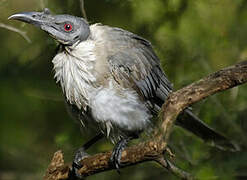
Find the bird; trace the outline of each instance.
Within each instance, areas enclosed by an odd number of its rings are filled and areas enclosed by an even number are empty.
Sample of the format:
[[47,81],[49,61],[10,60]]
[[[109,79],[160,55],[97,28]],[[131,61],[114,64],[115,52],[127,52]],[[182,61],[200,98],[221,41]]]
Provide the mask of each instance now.
[[[11,15],[8,19],[18,20],[35,26],[46,32],[59,43],[58,51],[52,61],[55,73],[54,77],[62,89],[69,112],[80,122],[80,126],[96,131],[98,134],[80,148],[75,154],[72,167],[74,175],[80,177],[78,170],[81,166],[80,161],[87,155],[86,150],[97,141],[103,137],[105,137],[115,144],[110,160],[114,168],[119,169],[121,166],[121,153],[126,147],[129,141],[139,137],[141,133],[146,132],[153,128],[154,124],[153,120],[157,115],[166,99],[173,90],[173,86],[162,69],[160,64],[160,60],[154,51],[151,43],[147,40],[133,33],[123,29],[109,26],[98,23],[90,25],[84,18],[65,14],[53,15],[47,7],[42,12],[24,12]],[[193,114],[191,110],[187,108],[177,117],[176,124],[196,135],[205,141],[214,145],[220,149],[224,149],[235,151],[238,147],[227,138],[220,133],[214,130]]]

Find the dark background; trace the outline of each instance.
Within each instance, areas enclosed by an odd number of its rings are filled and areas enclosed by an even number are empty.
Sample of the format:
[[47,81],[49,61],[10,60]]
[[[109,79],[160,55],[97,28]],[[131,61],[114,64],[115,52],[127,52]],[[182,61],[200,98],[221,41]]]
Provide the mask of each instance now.
[[[79,147],[89,138],[90,134],[82,135],[77,124],[68,115],[65,108],[61,91],[54,81],[51,61],[55,54],[57,43],[45,33],[29,25],[15,21],[7,21],[8,16],[15,13],[25,11],[39,11],[48,6],[53,13],[59,14],[66,13],[81,16],[79,0],[75,1],[70,0],[0,0],[0,22],[17,28],[26,32],[31,41],[29,44],[21,35],[0,27],[0,48],[0,179],[6,180],[11,179],[41,179],[54,152],[60,149],[64,150],[66,161],[71,161],[74,151]],[[241,0],[151,0],[85,0],[85,7],[90,24],[98,22],[126,29],[144,37],[152,42],[156,52],[161,60],[162,66],[169,78],[174,84],[176,90],[222,68],[232,65],[246,58],[247,54],[247,1]],[[247,179],[247,154],[245,148],[240,152],[234,153],[220,151],[207,145],[193,135],[175,127],[169,144],[176,155],[175,163],[180,167],[192,173],[201,179]],[[208,98],[193,106],[194,112],[207,123],[235,141],[245,146],[247,142],[246,136],[247,124],[246,118],[247,112],[247,86],[243,85]],[[178,179],[154,163],[150,162],[123,169],[120,177],[115,171],[111,171],[92,176],[87,179]],[[112,145],[108,141],[103,140],[91,149],[90,153],[102,152],[112,149]]]

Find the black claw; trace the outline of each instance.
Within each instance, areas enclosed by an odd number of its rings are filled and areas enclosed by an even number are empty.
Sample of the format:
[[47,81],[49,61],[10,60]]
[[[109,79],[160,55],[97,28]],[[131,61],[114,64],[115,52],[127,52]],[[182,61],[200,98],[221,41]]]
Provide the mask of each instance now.
[[119,169],[121,166],[121,158],[122,152],[125,148],[127,144],[130,139],[131,138],[124,138],[122,139],[118,142],[114,148],[111,156],[110,161],[113,167],[116,168],[117,172],[120,173]]
[[76,151],[74,159],[72,165],[72,169],[71,169],[69,177],[73,179],[73,178],[76,179],[83,179],[83,178],[78,172],[78,170],[82,168],[83,165],[80,162],[85,158],[89,156],[85,151],[84,147],[82,147],[80,148]]
[[81,165],[77,164],[74,162],[73,161],[72,168],[69,173],[69,179],[80,179],[80,180],[84,178],[79,174],[78,170],[82,167]]
[[82,168],[83,164],[82,166],[81,161],[85,158],[89,156],[90,155],[85,152],[85,150],[86,150],[95,143],[103,137],[103,135],[104,134],[100,133],[98,134],[86,143],[80,148],[76,151],[72,165],[72,169],[70,171],[69,175],[69,179],[83,179],[83,178],[78,172],[78,170]]

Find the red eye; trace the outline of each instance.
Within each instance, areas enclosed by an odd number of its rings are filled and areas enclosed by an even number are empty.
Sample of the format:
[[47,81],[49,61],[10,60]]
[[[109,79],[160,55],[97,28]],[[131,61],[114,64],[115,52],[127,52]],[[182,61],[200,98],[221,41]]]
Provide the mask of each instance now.
[[64,27],[65,31],[71,31],[72,29],[72,25],[70,24],[65,24]]

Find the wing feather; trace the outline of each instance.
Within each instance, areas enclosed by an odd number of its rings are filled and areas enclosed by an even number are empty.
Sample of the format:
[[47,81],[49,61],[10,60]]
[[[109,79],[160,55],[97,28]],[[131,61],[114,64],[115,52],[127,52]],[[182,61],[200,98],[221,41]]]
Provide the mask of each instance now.
[[130,32],[123,30],[119,28],[109,28],[109,34],[112,34],[109,38],[112,47],[115,47],[113,54],[107,58],[110,66],[111,73],[115,80],[122,86],[128,88],[133,88],[138,92],[142,99],[150,101],[153,106],[158,106],[160,107],[167,97],[172,90],[172,86],[160,66],[160,60],[154,52],[150,42]]

